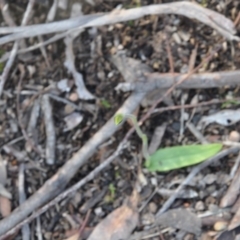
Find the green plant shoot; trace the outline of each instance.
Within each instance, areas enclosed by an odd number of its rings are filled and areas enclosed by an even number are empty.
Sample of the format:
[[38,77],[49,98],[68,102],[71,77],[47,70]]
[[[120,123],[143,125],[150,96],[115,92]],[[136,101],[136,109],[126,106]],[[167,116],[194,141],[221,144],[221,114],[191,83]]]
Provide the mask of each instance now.
[[124,119],[124,117],[129,119],[131,120],[133,124],[137,134],[138,134],[139,138],[141,138],[142,142],[142,151],[143,155],[146,160],[150,158],[148,151],[148,140],[146,134],[143,133],[140,128],[138,124],[137,120],[135,116],[131,114],[126,114],[128,115],[123,116],[123,114],[116,114],[114,117],[114,121],[116,125],[118,125],[122,123]]
[[120,124],[127,118],[131,119],[133,123],[135,129],[138,135],[142,140],[142,152],[144,157],[146,161],[145,164],[146,168],[150,171],[157,171],[164,172],[189,166],[199,163],[213,156],[222,149],[222,144],[218,143],[211,144],[197,145],[178,146],[159,149],[151,155],[149,155],[148,150],[148,141],[147,137],[141,130],[138,124],[137,120],[135,116],[130,114],[126,115],[120,114],[116,114],[114,117],[114,121],[116,125]]

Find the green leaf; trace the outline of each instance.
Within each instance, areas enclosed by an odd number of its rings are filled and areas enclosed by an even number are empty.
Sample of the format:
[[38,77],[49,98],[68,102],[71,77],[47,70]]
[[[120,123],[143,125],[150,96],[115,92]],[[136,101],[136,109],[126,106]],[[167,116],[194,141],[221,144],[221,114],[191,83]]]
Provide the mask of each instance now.
[[227,108],[232,106],[233,105],[234,106],[235,104],[235,106],[240,104],[240,102],[236,100],[228,100],[222,104],[221,107],[222,108]]
[[157,171],[164,172],[189,166],[199,163],[213,156],[221,150],[222,146],[222,144],[216,143],[215,144],[193,145],[180,146],[170,147],[162,149],[157,150],[155,153],[153,153],[145,163],[145,165],[149,171]]
[[124,118],[123,114],[116,114],[114,117],[114,121],[115,125],[118,125],[122,123],[124,119]]
[[105,99],[101,99],[100,102],[103,107],[107,109],[111,108],[111,104]]

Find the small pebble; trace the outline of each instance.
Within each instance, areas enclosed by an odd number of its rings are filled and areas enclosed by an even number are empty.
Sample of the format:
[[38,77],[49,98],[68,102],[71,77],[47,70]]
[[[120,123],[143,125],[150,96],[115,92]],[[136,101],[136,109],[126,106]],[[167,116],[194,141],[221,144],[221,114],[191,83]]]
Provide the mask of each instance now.
[[195,206],[195,208],[197,211],[201,211],[205,209],[205,206],[203,202],[202,201],[198,201]]
[[240,136],[239,132],[235,131],[231,131],[229,135],[229,141],[238,142],[240,141]]
[[100,217],[104,215],[104,212],[103,212],[101,207],[97,207],[99,208],[94,209],[94,213],[98,216]]
[[141,219],[141,221],[144,226],[153,224],[155,221],[155,216],[154,215],[150,213],[147,213],[143,215]]
[[212,196],[208,196],[205,201],[205,204],[210,205],[208,204],[214,205],[216,203],[216,199],[213,197]]
[[216,222],[214,225],[214,230],[217,231],[222,231],[226,229],[227,229],[228,223],[225,221],[218,221],[220,222]]
[[126,181],[123,179],[122,179],[118,181],[117,186],[119,188],[125,187],[123,186],[126,185]]
[[150,180],[152,185],[155,186],[157,186],[158,185],[157,180],[156,178],[152,177]]
[[154,202],[150,202],[148,208],[149,206],[149,211],[154,214],[155,213],[157,212],[157,206]]
[[207,174],[204,178],[204,182],[209,185],[214,183],[217,179],[217,178],[216,174]]
[[216,192],[216,185],[212,185],[214,184],[210,185],[209,186],[205,188],[205,190],[210,196],[215,190]]
[[57,82],[57,88],[62,92],[69,92],[71,88],[69,87],[68,83],[68,79],[61,79],[61,80]]
[[109,72],[107,76],[108,78],[112,78],[114,76],[114,72],[112,71],[110,72]]
[[209,211],[211,211],[213,213],[217,214],[219,211],[219,207],[215,204],[210,203],[208,207]]
[[69,99],[71,101],[76,102],[79,98],[77,93],[75,92],[74,92],[70,94]]

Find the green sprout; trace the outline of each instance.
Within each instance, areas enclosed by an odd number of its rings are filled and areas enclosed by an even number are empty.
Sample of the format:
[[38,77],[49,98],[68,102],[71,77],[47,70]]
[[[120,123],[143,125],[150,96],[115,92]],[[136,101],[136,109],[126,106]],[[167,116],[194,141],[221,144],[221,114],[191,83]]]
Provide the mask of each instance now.
[[108,100],[104,99],[101,99],[100,102],[103,107],[107,109],[111,108],[111,105]]
[[116,193],[116,189],[113,183],[112,182],[109,186],[110,195],[113,200],[114,198]]
[[104,201],[107,203],[113,202],[116,195],[116,189],[113,183],[110,183],[108,187],[109,193],[109,194],[104,197]]
[[114,122],[116,125],[120,125],[124,120],[126,118],[131,120],[133,124],[137,134],[138,134],[139,138],[141,138],[142,142],[142,153],[145,159],[148,160],[150,156],[148,152],[148,140],[146,134],[143,133],[138,124],[137,119],[134,115],[130,114],[122,115],[124,114],[116,114],[114,117]]
[[146,160],[145,165],[148,170],[152,172],[158,171],[161,172],[165,172],[193,165],[198,164],[213,156],[219,152],[222,148],[222,143],[202,144],[198,144],[177,146],[162,148],[159,149],[150,155],[148,152],[148,141],[147,137],[141,130],[138,124],[137,120],[135,116],[130,114],[122,115],[124,114],[116,114],[114,117],[114,124],[119,125],[126,119],[130,119],[133,123],[135,129],[138,135],[142,140],[142,152],[143,156]]
[[221,106],[221,108],[227,108],[233,105],[239,105],[240,103],[239,101],[232,99],[234,100],[226,100],[226,102],[224,102]]

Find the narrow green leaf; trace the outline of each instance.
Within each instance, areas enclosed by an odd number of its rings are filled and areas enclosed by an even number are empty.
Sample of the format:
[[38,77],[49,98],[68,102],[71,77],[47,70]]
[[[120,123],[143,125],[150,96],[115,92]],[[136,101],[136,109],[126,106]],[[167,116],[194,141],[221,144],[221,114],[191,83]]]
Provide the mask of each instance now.
[[189,166],[199,163],[213,156],[221,150],[222,146],[222,144],[217,143],[215,144],[194,145],[180,146],[170,147],[158,150],[150,156],[148,160],[145,162],[145,166],[147,167],[149,171],[157,171],[164,172]]
[[100,102],[103,107],[107,109],[111,108],[111,105],[108,100],[104,99],[101,99]]
[[114,117],[114,121],[115,125],[117,125],[121,124],[124,118],[123,114],[116,114]]

